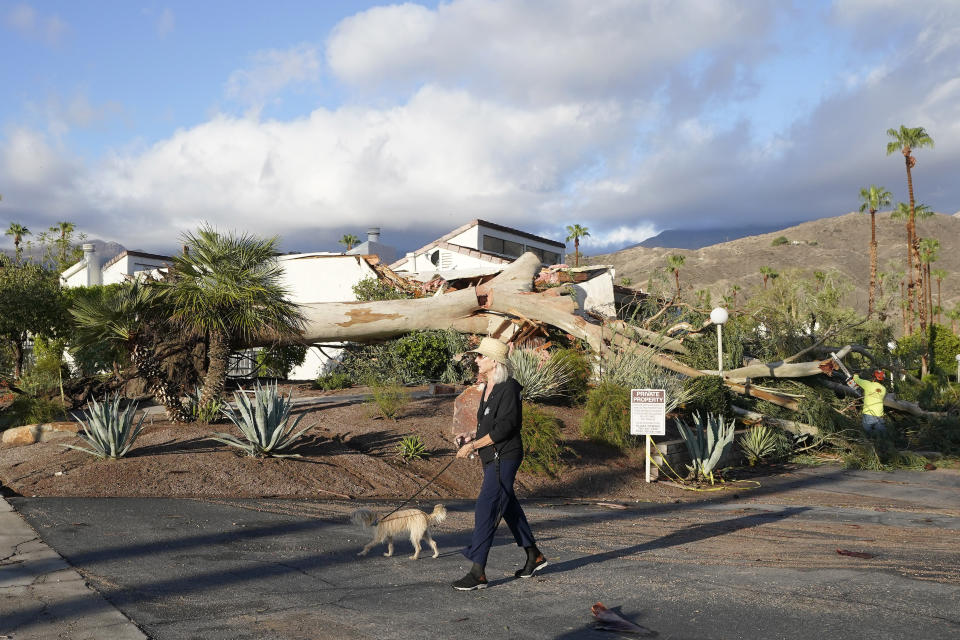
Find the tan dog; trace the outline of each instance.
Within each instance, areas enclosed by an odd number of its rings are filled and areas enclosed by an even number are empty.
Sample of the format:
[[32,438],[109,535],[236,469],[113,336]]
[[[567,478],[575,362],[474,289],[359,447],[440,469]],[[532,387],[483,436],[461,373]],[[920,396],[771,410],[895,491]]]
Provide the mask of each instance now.
[[390,557],[393,553],[393,537],[409,531],[410,539],[415,551],[411,559],[418,559],[421,551],[420,539],[424,538],[433,550],[433,558],[437,558],[439,554],[437,545],[430,535],[429,526],[439,524],[445,520],[447,512],[443,505],[437,504],[430,515],[415,508],[400,510],[377,523],[377,515],[367,509],[361,509],[354,511],[350,518],[355,525],[366,527],[376,527],[373,540],[364,547],[357,555],[364,556],[376,545],[383,542],[387,543],[387,551],[383,556]]

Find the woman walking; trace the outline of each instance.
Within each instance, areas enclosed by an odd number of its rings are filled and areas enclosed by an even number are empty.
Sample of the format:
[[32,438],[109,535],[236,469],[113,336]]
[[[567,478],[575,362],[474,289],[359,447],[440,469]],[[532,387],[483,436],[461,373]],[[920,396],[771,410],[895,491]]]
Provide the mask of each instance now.
[[485,565],[500,518],[505,519],[518,545],[526,550],[526,563],[514,576],[527,579],[549,564],[536,545],[532,532],[514,491],[514,480],[523,458],[523,447],[521,438],[522,406],[520,395],[521,386],[510,374],[507,345],[497,340],[486,336],[474,351],[479,354],[477,360],[479,379],[485,381],[477,416],[478,424],[475,438],[461,447],[456,456],[463,459],[477,451],[483,464],[484,476],[475,509],[475,525],[470,546],[463,550],[463,555],[474,563],[467,575],[452,584],[455,589],[467,591],[486,587]]

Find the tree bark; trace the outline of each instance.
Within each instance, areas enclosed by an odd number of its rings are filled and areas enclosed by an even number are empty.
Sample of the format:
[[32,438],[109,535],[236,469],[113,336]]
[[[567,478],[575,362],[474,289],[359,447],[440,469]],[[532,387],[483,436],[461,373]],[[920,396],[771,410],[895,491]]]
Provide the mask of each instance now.
[[229,360],[230,348],[229,342],[226,336],[222,331],[214,330],[209,333],[209,349],[208,354],[209,364],[202,388],[200,400],[200,404],[205,406],[221,397],[224,389]]
[[11,340],[10,342],[12,353],[13,351],[14,369],[13,374],[14,380],[21,380],[23,369],[24,355],[23,340]]
[[769,417],[757,412],[747,410],[731,404],[731,410],[738,415],[750,419],[764,422],[799,435],[819,435],[819,430],[817,427],[803,423],[775,418]]
[[182,404],[177,388],[171,384],[166,374],[152,349],[144,345],[135,344],[131,350],[131,359],[137,371],[138,375],[146,380],[155,399],[165,407],[167,416],[171,421],[184,423],[191,422],[191,417]]

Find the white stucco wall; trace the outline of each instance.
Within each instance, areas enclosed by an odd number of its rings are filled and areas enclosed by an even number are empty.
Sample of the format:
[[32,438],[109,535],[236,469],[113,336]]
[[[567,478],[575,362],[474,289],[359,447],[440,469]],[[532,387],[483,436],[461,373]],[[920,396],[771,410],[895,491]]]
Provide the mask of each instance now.
[[[280,256],[279,261],[283,268],[282,284],[289,292],[289,299],[298,303],[349,301],[357,300],[351,288],[363,279],[377,277],[376,273],[365,260],[358,256],[335,254],[313,253]],[[309,348],[303,364],[293,369],[289,375],[292,380],[312,380],[334,366],[342,350],[325,348],[326,357],[318,348]]]

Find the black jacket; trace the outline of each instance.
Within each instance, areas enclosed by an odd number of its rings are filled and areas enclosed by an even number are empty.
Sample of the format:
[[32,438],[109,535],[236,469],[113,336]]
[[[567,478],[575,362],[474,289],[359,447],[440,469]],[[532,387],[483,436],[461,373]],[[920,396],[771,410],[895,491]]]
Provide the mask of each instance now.
[[494,386],[488,399],[485,403],[482,398],[478,410],[478,425],[476,435],[476,440],[489,434],[495,444],[478,450],[481,459],[485,465],[495,459],[495,449],[499,454],[501,459],[523,459],[523,448],[521,436],[522,412],[522,404],[520,395],[521,385],[511,377],[504,382]]

